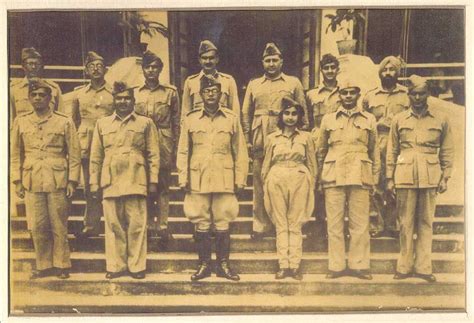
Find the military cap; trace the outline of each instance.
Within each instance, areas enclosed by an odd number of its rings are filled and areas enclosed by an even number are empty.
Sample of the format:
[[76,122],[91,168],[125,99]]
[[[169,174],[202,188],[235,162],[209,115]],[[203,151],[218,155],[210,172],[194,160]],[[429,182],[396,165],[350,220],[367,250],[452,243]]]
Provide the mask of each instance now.
[[281,105],[282,109],[286,109],[292,107],[301,106],[300,104],[287,94],[283,96],[281,100]]
[[156,61],[160,67],[163,67],[163,63],[161,59],[156,54],[149,50],[148,50],[144,52],[142,56],[142,66],[146,66]]
[[282,56],[282,54],[278,47],[277,47],[275,43],[271,42],[273,43],[267,43],[264,50],[263,54],[263,58],[265,58],[267,56],[274,55],[278,55]]
[[35,48],[31,47],[29,48],[23,48],[22,50],[21,57],[22,61],[23,61],[29,58],[36,58],[41,59],[42,57],[38,51]]
[[116,94],[121,93],[127,91],[133,93],[133,89],[136,87],[129,86],[126,82],[121,81],[117,81],[115,82],[114,82],[112,94],[115,96]]
[[354,77],[350,77],[352,76],[345,74],[347,75],[340,75],[337,80],[337,85],[338,83],[339,90],[341,90],[349,88],[356,88],[360,91],[361,89],[358,82],[357,81]]
[[321,67],[327,64],[334,63],[336,66],[337,67],[339,66],[339,62],[337,58],[334,55],[330,54],[324,54],[320,62],[320,65]]
[[86,66],[90,63],[94,61],[99,60],[103,62],[104,62],[104,58],[93,51],[89,51],[87,54],[86,58],[85,63],[84,65]]
[[28,84],[29,86],[29,93],[38,89],[43,88],[47,91],[50,96],[52,92],[52,91],[51,87],[43,80],[39,78],[34,78],[30,79]]
[[414,74],[410,76],[407,81],[408,91],[412,91],[414,89],[419,87],[423,87],[428,88],[428,84],[426,79],[420,76]]
[[396,68],[397,75],[399,75],[401,69],[404,64],[404,61],[399,57],[391,56],[387,56],[389,57],[386,57],[380,62],[379,67],[379,74],[380,74],[385,66],[390,63]]
[[199,56],[202,55],[202,54],[212,50],[218,51],[217,48],[211,41],[207,40],[202,40],[199,47]]
[[203,89],[208,88],[214,86],[218,86],[219,89],[221,89],[221,85],[219,81],[214,77],[210,76],[203,76],[200,81],[200,91],[205,90]]

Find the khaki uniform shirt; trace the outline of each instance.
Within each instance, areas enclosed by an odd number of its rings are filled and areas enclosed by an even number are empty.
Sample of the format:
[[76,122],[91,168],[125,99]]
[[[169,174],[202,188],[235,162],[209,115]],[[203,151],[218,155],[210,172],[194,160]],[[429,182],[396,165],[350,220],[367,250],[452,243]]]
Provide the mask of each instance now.
[[103,86],[96,90],[89,84],[76,90],[72,93],[71,110],[65,113],[72,116],[78,128],[78,135],[81,148],[81,157],[87,159],[89,158],[93,132],[97,120],[103,117],[111,115],[114,111],[112,89],[109,84],[105,83]]
[[65,189],[68,181],[78,183],[80,171],[80,150],[75,127],[71,119],[60,113],[55,111],[45,118],[40,118],[33,112],[27,113],[17,117],[13,125],[11,141],[11,175],[13,183],[21,181],[26,190],[30,192],[55,192],[61,189]]
[[150,89],[146,84],[135,90],[135,111],[140,114],[148,117],[152,119],[158,131],[160,146],[160,167],[172,168],[173,164],[174,154],[179,137],[180,115],[180,105],[177,90],[174,86],[165,84],[159,84],[156,88]]
[[334,112],[340,100],[337,85],[335,88],[331,89],[325,86],[323,82],[317,87],[310,90],[306,93],[308,108],[310,115],[310,122],[312,127],[319,128],[321,124],[321,121],[324,115],[331,112]]
[[394,118],[389,138],[387,157],[387,167],[386,174],[388,179],[394,178],[396,188],[430,188],[437,187],[442,177],[449,178],[452,170],[454,155],[454,144],[448,117],[445,113],[433,109],[429,107],[422,116],[418,116],[410,109],[399,114]]
[[[31,105],[29,101],[28,95],[29,89],[29,81],[25,76],[24,78],[12,81],[10,85],[10,95],[9,99],[10,103],[10,124],[12,124],[14,119],[18,116],[27,112],[33,111],[33,107]],[[53,111],[63,111],[63,104],[61,96],[62,94],[60,87],[54,82],[49,80],[43,79],[52,89],[52,93],[51,97],[50,106]]]
[[230,110],[220,107],[212,118],[204,109],[190,112],[183,121],[178,148],[177,164],[180,186],[188,185],[193,193],[233,193],[235,185],[242,186],[246,184],[249,162],[246,144],[242,129],[238,117]]
[[115,112],[110,116],[102,118],[97,121],[93,136],[90,159],[90,179],[91,191],[95,190],[100,186],[103,190],[103,198],[117,197],[129,195],[141,195],[146,196],[148,183],[158,183],[159,163],[159,142],[156,127],[151,119],[133,112],[122,120]]
[[396,88],[391,91],[387,91],[380,86],[367,92],[363,100],[363,108],[374,115],[377,121],[377,128],[380,134],[384,133],[388,134],[393,117],[399,113],[408,109],[410,104],[407,90],[397,84]]
[[[183,119],[191,110],[204,108],[204,104],[200,94],[200,80],[205,74],[201,69],[200,73],[189,76],[185,81],[183,90],[181,115]],[[217,72],[214,76],[221,84],[221,89],[222,95],[220,101],[222,107],[232,110],[239,119],[240,117],[240,105],[236,83],[234,79],[231,75],[219,72]]]
[[246,92],[242,110],[242,125],[244,133],[248,142],[253,144],[254,157],[263,156],[263,152],[267,135],[278,129],[277,127],[278,115],[281,110],[281,99],[284,93],[288,94],[303,107],[305,112],[304,123],[305,127],[308,128],[308,121],[306,103],[303,87],[298,78],[281,73],[279,77],[275,79],[269,79],[264,75],[249,82]]
[[324,188],[340,186],[356,185],[359,186],[370,187],[377,184],[380,172],[380,156],[377,144],[377,137],[376,122],[374,116],[365,111],[360,108],[356,108],[350,113],[340,105],[337,111],[326,115],[323,117],[320,136],[318,142],[318,164],[321,170],[321,181]]

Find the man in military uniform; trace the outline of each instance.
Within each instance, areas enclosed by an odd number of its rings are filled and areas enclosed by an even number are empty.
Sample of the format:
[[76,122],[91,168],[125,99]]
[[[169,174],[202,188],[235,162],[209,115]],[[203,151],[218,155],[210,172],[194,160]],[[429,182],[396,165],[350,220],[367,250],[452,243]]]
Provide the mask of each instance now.
[[[310,116],[309,119],[312,129],[311,134],[315,144],[317,144],[322,117],[326,114],[332,112],[336,109],[339,102],[339,94],[337,84],[337,76],[339,72],[339,62],[337,58],[331,54],[324,54],[320,62],[320,70],[324,80],[316,88],[309,90],[306,94],[307,103]],[[324,198],[324,194],[321,190],[316,190],[315,195],[315,206],[314,210],[316,221],[316,227],[308,231],[309,234],[317,234],[321,232],[327,233],[326,224],[325,220],[326,216]]]
[[194,109],[199,109],[203,108],[203,101],[200,94],[200,80],[205,76],[211,76],[217,79],[222,86],[220,102],[222,107],[230,109],[240,118],[240,106],[236,82],[232,76],[221,72],[218,72],[216,68],[219,61],[218,50],[216,46],[209,40],[205,40],[200,43],[199,50],[199,62],[202,68],[202,70],[197,74],[191,75],[185,80],[182,99],[182,108],[181,115],[183,119],[186,116],[188,112]]
[[204,108],[200,110],[192,110],[183,120],[178,149],[177,162],[180,188],[186,191],[184,203],[184,211],[186,216],[195,226],[195,238],[200,262],[198,270],[192,275],[191,280],[199,280],[210,276],[211,244],[210,229],[213,224],[215,228],[216,254],[217,261],[216,276],[232,280],[240,280],[239,276],[232,271],[229,266],[230,239],[229,228],[229,223],[237,217],[239,209],[236,193],[245,187],[248,171],[248,155],[245,139],[237,115],[232,111],[220,106],[221,86],[217,79],[205,77],[201,79],[200,91],[204,104]]
[[248,85],[242,109],[242,127],[247,140],[248,146],[252,153],[253,161],[253,178],[254,192],[253,191],[254,211],[252,239],[257,240],[261,239],[271,231],[272,225],[270,220],[264,209],[263,192],[263,182],[261,177],[261,173],[264,156],[264,147],[267,135],[277,129],[278,115],[281,108],[281,99],[284,95],[288,95],[302,106],[305,111],[304,124],[304,128],[308,128],[308,122],[305,98],[303,87],[300,81],[295,77],[287,75],[282,72],[283,60],[281,52],[274,43],[268,43],[265,48],[262,61],[265,72],[263,76],[257,78],[250,81]]
[[100,200],[92,198],[89,183],[90,179],[89,164],[90,148],[92,140],[93,131],[97,120],[113,113],[113,103],[112,88],[104,79],[106,68],[104,64],[104,58],[95,52],[91,51],[87,53],[85,64],[85,71],[91,82],[88,84],[75,90],[72,94],[71,106],[66,108],[66,114],[70,114],[78,128],[78,135],[81,148],[81,159],[84,182],[84,187],[86,203],[86,207],[84,217],[84,227],[81,232],[76,232],[76,236],[81,239],[99,235],[100,225],[100,220],[103,214]]
[[[432,225],[436,204],[436,194],[447,191],[447,182],[450,177],[453,165],[454,151],[454,144],[448,117],[445,113],[430,106],[427,100],[429,95],[427,82],[422,78],[413,74],[409,80],[408,92],[410,103],[410,109],[402,112],[395,116],[392,122],[387,151],[387,189],[393,193],[396,191],[397,214],[400,221],[400,254],[398,259],[396,273],[393,279],[404,279],[413,276],[421,278],[429,282],[435,282],[436,278],[432,273],[431,253],[432,249]],[[414,232],[417,236],[415,243],[413,238]]]
[[[327,216],[329,269],[327,278],[332,279],[348,274],[363,279],[372,279],[370,272],[369,200],[369,193],[377,183],[380,170],[380,156],[378,152],[376,122],[374,116],[358,107],[357,102],[360,95],[360,89],[354,80],[347,79],[339,81],[339,94],[341,103],[336,111],[325,115],[322,120],[317,154],[321,177],[322,186],[324,190]],[[348,256],[348,271],[346,267],[344,233],[344,216],[346,212],[346,207],[349,221],[350,242]]]
[[409,101],[406,89],[402,88],[398,83],[398,79],[402,65],[402,61],[398,58],[393,56],[387,56],[379,65],[379,76],[381,81],[381,85],[369,91],[366,95],[363,101],[363,108],[367,111],[374,115],[377,121],[378,141],[379,150],[381,155],[381,177],[377,188],[372,200],[378,215],[376,227],[370,234],[374,237],[383,236],[398,237],[396,225],[395,200],[385,189],[386,182],[385,177],[387,144],[392,118],[397,114],[408,109]]
[[69,270],[71,266],[67,232],[67,198],[71,198],[78,182],[80,171],[80,149],[74,124],[68,117],[51,109],[50,103],[52,96],[52,90],[49,84],[42,80],[38,79],[29,81],[29,100],[34,110],[17,117],[13,126],[11,144],[11,174],[17,196],[25,199],[27,218],[32,235],[36,259],[36,268],[31,277],[31,279],[57,274],[59,278],[65,279],[69,277]]
[[105,219],[105,246],[107,273],[105,278],[112,279],[130,273],[133,278],[140,279],[145,278],[147,246],[147,216],[146,195],[151,194],[157,194],[157,189],[159,166],[159,147],[157,130],[153,122],[150,118],[138,115],[134,111],[134,90],[125,83],[121,82],[115,82],[113,90],[113,103],[115,112],[110,116],[99,119],[95,126],[91,148],[90,161],[90,190],[96,197],[100,186],[103,198],[102,202]]
[[158,196],[159,220],[154,198],[149,197],[147,201],[148,209],[148,225],[152,232],[161,238],[161,242],[167,242],[172,236],[168,229],[169,201],[169,189],[171,177],[171,170],[174,165],[175,155],[177,143],[179,136],[180,114],[179,99],[176,88],[172,85],[164,84],[159,82],[159,76],[163,67],[163,63],[161,59],[150,51],[146,51],[143,55],[142,64],[142,68],[145,79],[145,83],[135,91],[135,96],[136,100],[135,111],[140,114],[150,117],[154,122],[158,130],[158,134],[160,147],[160,180],[158,186]]
[[[43,70],[43,64],[42,57],[36,49],[31,47],[32,48],[23,48],[21,56],[22,66],[26,77],[11,82],[10,87],[10,123],[11,125],[16,116],[33,110],[33,109],[29,101],[29,90],[28,86],[31,79],[40,78]],[[59,86],[55,82],[48,80],[43,80],[51,89],[51,95],[50,106],[53,111],[57,110],[61,111],[62,107],[61,90]]]

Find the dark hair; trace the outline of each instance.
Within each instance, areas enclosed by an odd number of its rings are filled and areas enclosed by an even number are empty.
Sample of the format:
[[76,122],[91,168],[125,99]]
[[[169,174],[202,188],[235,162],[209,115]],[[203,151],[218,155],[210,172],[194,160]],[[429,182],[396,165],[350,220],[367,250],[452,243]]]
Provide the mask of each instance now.
[[334,55],[330,54],[324,54],[320,62],[320,66],[323,67],[323,66],[328,64],[333,63],[336,65],[336,68],[339,67],[339,62],[337,58]]
[[285,126],[285,125],[283,121],[283,115],[284,111],[290,108],[295,107],[298,115],[298,119],[296,125],[296,126],[299,130],[304,124],[303,118],[304,118],[305,113],[303,108],[300,104],[297,104],[293,105],[284,105],[279,113],[278,118],[277,126],[281,131]]

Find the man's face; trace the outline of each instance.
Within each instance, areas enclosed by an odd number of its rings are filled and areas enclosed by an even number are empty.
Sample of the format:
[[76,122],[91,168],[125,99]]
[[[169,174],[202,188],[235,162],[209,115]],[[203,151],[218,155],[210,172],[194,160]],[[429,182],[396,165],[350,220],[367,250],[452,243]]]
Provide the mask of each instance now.
[[337,78],[336,77],[339,71],[339,67],[335,64],[337,63],[329,63],[322,66],[321,69],[324,81],[332,81]]
[[360,94],[360,90],[358,88],[354,87],[350,87],[348,88],[340,89],[339,92],[339,96],[343,106],[347,109],[350,109],[355,107],[359,98]]
[[41,60],[38,58],[28,58],[23,61],[23,69],[27,78],[39,77],[41,73],[43,66]]
[[159,79],[159,75],[160,75],[162,69],[160,65],[159,65],[157,61],[155,61],[143,67],[142,66],[143,73],[146,80],[154,81]]
[[204,53],[200,55],[199,60],[199,62],[203,70],[207,71],[211,71],[215,70],[219,60],[217,53],[214,49]]
[[41,111],[46,109],[49,107],[49,103],[51,99],[51,96],[45,88],[38,88],[40,89],[33,90],[29,92],[29,100],[36,112],[37,111]]
[[105,67],[102,61],[103,60],[96,60],[87,64],[86,69],[87,74],[90,78],[91,79],[103,79],[106,71]]
[[271,76],[275,76],[281,73],[283,63],[283,59],[278,55],[271,55],[267,56],[262,60],[265,73]]
[[117,113],[124,115],[126,115],[132,113],[134,108],[134,98],[130,91],[126,91],[115,94],[113,99],[115,108]]
[[217,105],[219,101],[221,96],[221,92],[220,88],[216,85],[214,85],[214,86],[206,88],[205,87],[202,91],[201,89],[201,94],[204,104],[208,106],[213,106]]
[[387,63],[384,68],[381,70],[380,75],[382,82],[386,81],[391,82],[393,82],[397,80],[397,70],[395,66],[391,63]]
[[417,109],[421,109],[425,107],[427,103],[427,100],[429,96],[429,94],[427,86],[423,85],[424,86],[419,86],[410,90],[408,94],[410,101],[412,106]]

